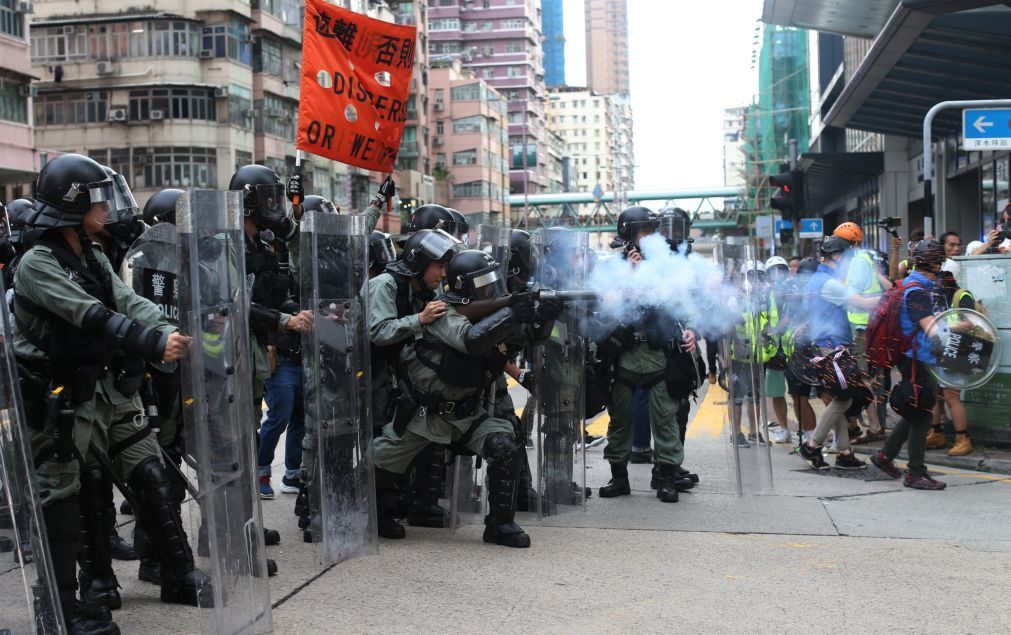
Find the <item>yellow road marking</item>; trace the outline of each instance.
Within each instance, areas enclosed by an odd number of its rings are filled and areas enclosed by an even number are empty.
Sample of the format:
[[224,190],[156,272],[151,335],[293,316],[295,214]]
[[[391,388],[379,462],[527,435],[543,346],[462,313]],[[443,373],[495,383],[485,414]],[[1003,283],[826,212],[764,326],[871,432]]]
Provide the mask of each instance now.
[[589,422],[586,426],[586,432],[594,436],[605,436],[610,422],[610,417],[608,411],[605,410]]
[[727,393],[717,384],[711,384],[708,389],[705,397],[694,418],[689,424],[687,431],[687,438],[710,438],[722,436],[724,430],[725,406],[727,399]]

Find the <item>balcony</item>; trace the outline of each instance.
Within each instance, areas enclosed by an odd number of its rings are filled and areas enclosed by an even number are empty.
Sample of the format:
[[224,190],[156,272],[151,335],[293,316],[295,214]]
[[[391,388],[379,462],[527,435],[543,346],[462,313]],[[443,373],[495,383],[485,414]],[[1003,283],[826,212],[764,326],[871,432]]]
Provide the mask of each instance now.
[[410,141],[401,141],[398,157],[404,159],[417,158],[419,155],[419,144],[415,139]]

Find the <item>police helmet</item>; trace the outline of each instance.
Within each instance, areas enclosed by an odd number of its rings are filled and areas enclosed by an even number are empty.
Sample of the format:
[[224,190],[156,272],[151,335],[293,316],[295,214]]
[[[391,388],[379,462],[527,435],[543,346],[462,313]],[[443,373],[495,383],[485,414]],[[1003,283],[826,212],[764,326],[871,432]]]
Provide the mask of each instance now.
[[833,235],[844,239],[854,245],[862,242],[863,236],[863,232],[860,226],[853,222],[844,222],[835,228]]
[[26,220],[34,214],[33,208],[35,201],[29,198],[22,198],[11,201],[7,206],[7,216],[11,232],[11,244],[19,252],[26,251],[44,230],[40,228],[34,228],[27,225]]
[[284,188],[278,175],[269,167],[257,164],[250,164],[239,168],[232,177],[229,184],[229,190],[243,192],[243,214],[251,218],[258,227],[265,227],[279,222],[287,216]]
[[423,274],[431,262],[449,262],[457,252],[461,250],[462,244],[458,239],[441,229],[430,230],[423,229],[415,232],[406,240],[403,250],[397,260],[387,267],[395,272],[411,276],[417,276]]
[[142,216],[144,221],[149,225],[153,226],[162,223],[168,223],[175,224],[177,202],[184,192],[179,189],[164,189],[153,195],[147,202],[144,207]]
[[466,304],[474,300],[492,299],[507,294],[506,282],[503,278],[500,264],[492,256],[484,251],[471,249],[459,252],[450,262],[446,271],[446,289],[440,298],[451,304]]
[[690,238],[691,218],[684,209],[677,207],[661,209],[658,220],[658,232],[665,237],[672,248],[676,249],[678,244],[682,242],[687,242],[687,252],[690,253],[693,240]]
[[459,238],[461,238],[469,233],[470,227],[465,215],[453,208],[446,208],[453,218],[455,224],[453,234]]
[[389,234],[377,230],[373,230],[370,235],[369,244],[369,269],[377,268],[381,269],[396,260],[396,254],[392,240]]
[[321,196],[315,195],[308,195],[303,198],[302,206],[304,211],[321,211],[325,213],[337,214],[339,213],[333,203],[329,200]]
[[923,239],[916,243],[912,251],[912,257],[914,268],[935,272],[939,270],[945,258],[945,251],[943,246],[937,241],[933,239]]
[[433,230],[437,229],[441,229],[453,235],[457,235],[456,226],[456,222],[453,216],[448,209],[441,205],[435,204],[428,204],[420,206],[412,215],[407,230],[410,233],[425,229]]
[[826,238],[822,241],[819,247],[820,253],[824,256],[829,256],[838,253],[840,254],[845,252],[852,247],[851,242],[840,236],[833,235]]
[[94,204],[107,203],[110,218],[120,209],[137,208],[136,203],[130,190],[122,176],[109,174],[103,166],[88,157],[77,154],[65,154],[48,161],[39,173],[35,185],[35,201],[32,214],[26,220],[26,225],[41,228],[78,227]]
[[531,236],[529,232],[518,229],[512,229],[510,236],[510,258],[508,266],[509,277],[525,274],[528,276],[532,269],[531,252]]
[[632,242],[643,232],[657,229],[659,223],[656,217],[651,210],[643,206],[631,206],[622,211],[618,218],[617,227],[617,233],[619,238],[627,242]]

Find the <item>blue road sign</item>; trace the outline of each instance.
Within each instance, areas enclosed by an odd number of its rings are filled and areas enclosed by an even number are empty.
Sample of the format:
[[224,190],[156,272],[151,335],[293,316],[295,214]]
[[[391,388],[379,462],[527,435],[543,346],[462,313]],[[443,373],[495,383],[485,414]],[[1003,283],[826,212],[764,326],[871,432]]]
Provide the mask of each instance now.
[[990,109],[963,109],[963,147],[967,150],[982,150],[1005,149],[1011,148],[1011,108],[994,108]]
[[777,235],[784,229],[792,229],[793,227],[792,221],[787,220],[777,219],[775,222],[774,230]]
[[808,218],[804,219],[800,219],[799,226],[799,238],[805,239],[812,238],[820,238],[824,235],[823,220],[818,218]]

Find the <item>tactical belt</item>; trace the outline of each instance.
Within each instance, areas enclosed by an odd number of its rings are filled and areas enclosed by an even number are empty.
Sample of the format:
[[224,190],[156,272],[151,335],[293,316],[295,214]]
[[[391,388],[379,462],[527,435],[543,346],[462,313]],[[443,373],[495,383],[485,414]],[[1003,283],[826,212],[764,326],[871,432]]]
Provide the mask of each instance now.
[[636,383],[622,377],[620,373],[616,373],[614,379],[615,382],[624,385],[633,389],[638,386],[645,388],[650,388],[659,383],[665,380],[665,373],[661,371],[658,375],[651,377],[640,383]]
[[433,412],[441,416],[449,416],[455,419],[466,418],[475,412],[479,403],[481,393],[478,392],[463,398],[455,400],[447,400],[437,393],[425,393],[416,395],[417,400],[423,409]]

